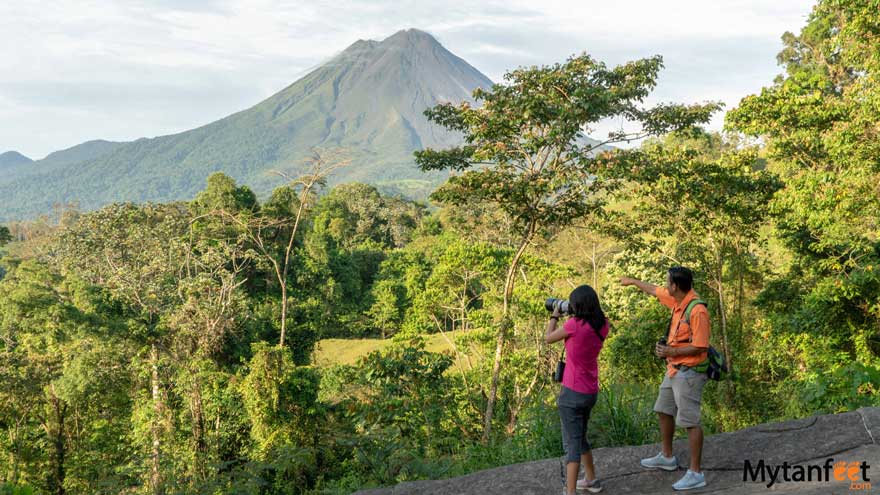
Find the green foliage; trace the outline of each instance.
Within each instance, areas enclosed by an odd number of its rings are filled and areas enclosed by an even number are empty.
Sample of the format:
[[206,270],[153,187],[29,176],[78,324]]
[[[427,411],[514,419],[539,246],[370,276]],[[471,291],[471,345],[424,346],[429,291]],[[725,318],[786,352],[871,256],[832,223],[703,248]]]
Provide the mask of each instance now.
[[267,462],[273,490],[283,493],[299,493],[315,474],[315,458],[317,451],[316,425],[320,414],[316,401],[319,381],[317,373],[312,369],[295,365],[289,349],[269,346],[265,343],[255,343],[253,347],[253,354],[239,389],[251,426],[252,455],[255,460]]
[[206,189],[197,194],[193,202],[194,209],[203,211],[222,210],[236,212],[244,210],[253,210],[257,205],[257,199],[253,192],[246,186],[238,187],[233,179],[218,172],[208,176]]
[[[465,172],[452,178],[431,197],[447,203],[458,203],[473,199],[494,203],[514,221],[518,232],[532,232],[537,224],[543,230],[585,215],[601,205],[601,198],[595,192],[612,184],[599,180],[603,161],[595,159],[596,143],[582,141],[583,131],[604,119],[625,116],[644,125],[638,135],[655,135],[705,122],[719,108],[717,104],[696,105],[691,107],[664,105],[644,110],[639,105],[653,87],[662,64],[661,57],[640,60],[610,69],[585,54],[572,57],[563,64],[518,69],[505,74],[506,84],[495,84],[491,91],[475,90],[474,97],[482,106],[441,104],[425,112],[429,119],[447,128],[464,133],[465,145],[442,151],[428,149],[416,153],[416,161],[423,170],[455,170]],[[606,144],[631,140],[637,136],[623,134],[610,136]],[[491,166],[472,169],[483,163]]]
[[[766,148],[750,147],[743,136],[705,133],[691,126],[706,119],[717,105],[641,107],[662,65],[656,57],[610,69],[584,55],[561,64],[519,69],[508,74],[508,83],[475,95],[481,106],[442,104],[426,112],[432,120],[465,136],[463,147],[417,153],[422,168],[461,171],[433,196],[441,203],[433,212],[360,183],[337,187],[322,196],[296,182],[277,188],[264,202],[227,175],[215,174],[191,203],[114,204],[97,211],[34,224],[28,243],[1,229],[0,291],[0,493],[339,494],[409,480],[459,475],[498,465],[555,457],[561,453],[559,419],[550,374],[561,349],[544,344],[545,297],[562,297],[586,280],[596,286],[613,328],[600,357],[601,383],[588,434],[596,447],[655,442],[659,433],[651,406],[664,365],[650,353],[654,343],[667,329],[669,310],[613,282],[622,275],[659,282],[673,263],[695,268],[697,290],[709,303],[714,340],[735,363],[735,380],[706,386],[703,411],[708,434],[770,421],[878,404],[880,373],[880,243],[878,239],[877,96],[876,1],[820,2],[800,35],[787,34],[780,58],[787,73],[727,116],[730,129],[763,138]],[[583,136],[599,119],[624,116],[643,125],[640,133],[610,135],[611,141],[678,130],[630,150],[609,150]],[[327,344],[313,364],[315,341],[325,337]]]
[[629,445],[642,445],[659,441],[656,415],[653,411],[653,406],[656,396],[658,383],[654,382],[621,382],[602,387],[597,404],[592,411],[589,426],[589,434],[593,448],[610,446]]
[[101,210],[81,217],[75,226],[59,235],[55,256],[66,269],[79,275],[90,283],[104,287],[122,304],[137,311],[139,320],[146,326],[142,338],[151,338],[157,335],[159,318],[172,307],[178,296],[175,290],[179,268],[185,255],[183,239],[187,231],[186,207],[178,204],[138,206],[129,203],[111,205]]
[[241,383],[241,392],[247,412],[252,424],[251,433],[254,443],[254,448],[259,458],[264,458],[280,445],[291,444],[310,444],[310,422],[314,421],[317,411],[315,404],[318,382],[317,375],[309,368],[296,366],[288,349],[272,347],[264,343],[255,343],[253,347],[253,355],[248,366],[247,373]]
[[[509,259],[501,300],[501,312],[497,315],[496,348],[485,413],[483,441],[490,441],[498,386],[520,389],[523,385],[516,380],[499,385],[507,339],[514,325],[510,309],[521,257],[534,239],[544,237],[575,219],[601,212],[609,193],[620,184],[605,172],[627,154],[608,152],[595,156],[602,145],[689,128],[706,121],[720,106],[714,103],[688,106],[662,104],[652,108],[643,108],[641,104],[653,88],[662,63],[660,56],[632,62],[610,69],[583,53],[553,66],[521,68],[505,74],[506,84],[495,84],[490,91],[475,89],[474,100],[481,105],[443,103],[425,111],[429,119],[449,130],[463,134],[464,145],[438,151],[429,148],[415,153],[416,162],[423,171],[451,170],[463,173],[454,175],[432,195],[432,199],[448,204],[491,204],[509,219],[511,234],[517,238],[515,254]],[[626,118],[642,126],[637,133],[612,133],[603,144],[585,140],[584,132],[603,120],[616,117]],[[512,431],[522,400],[517,398],[518,404],[512,407],[508,433]],[[531,391],[537,380],[528,380],[524,390]]]
[[388,329],[396,329],[400,327],[403,317],[403,300],[405,294],[402,286],[391,280],[380,280],[374,284],[371,292],[374,300],[372,305],[366,313],[371,318],[373,326],[380,329],[383,338],[390,333]]
[[833,413],[849,411],[868,406],[874,406],[878,404],[877,396],[880,392],[877,387],[880,382],[880,367],[869,366],[856,362],[838,368],[829,373],[811,373],[805,387],[801,389],[799,401],[806,410]]
[[354,451],[355,456],[351,467],[365,474],[367,478],[385,484],[394,481],[420,477],[420,472],[411,472],[417,459],[432,458],[447,452],[454,437],[448,429],[450,402],[453,398],[449,392],[449,379],[443,375],[452,363],[451,356],[424,351],[424,340],[416,339],[408,342],[401,341],[380,352],[371,353],[355,368],[350,368],[344,382],[352,386],[346,401],[353,430],[359,432],[354,438],[342,439],[343,444]]
[[384,248],[401,247],[410,241],[412,232],[418,224],[423,210],[417,204],[392,197],[382,196],[375,187],[365,184],[354,183],[337,186],[317,203],[314,215],[314,229],[316,233],[326,233],[340,248],[349,249],[370,241],[380,245]]
[[[95,493],[99,491],[98,481],[116,477],[113,465],[124,463],[129,453],[117,441],[130,430],[125,412],[131,407],[128,392],[131,383],[124,369],[126,348],[119,334],[121,329],[114,315],[103,313],[102,294],[75,280],[66,279],[42,263],[29,260],[23,262],[0,283],[0,332],[5,346],[0,357],[0,378],[4,384],[0,392],[2,418],[0,422],[8,434],[3,443],[10,453],[9,473],[13,483],[23,481],[52,493],[66,487]],[[65,465],[64,459],[73,459],[72,466]],[[113,415],[106,415],[105,411],[116,411]]]
[[824,362],[797,379],[805,381],[807,401],[815,407],[824,402],[833,410],[876,398],[876,392],[855,386],[827,386],[824,376],[837,376],[839,370],[849,369],[853,377],[864,375],[846,366],[874,369],[880,356],[880,322],[877,267],[880,261],[876,220],[880,215],[878,153],[876,127],[880,89],[877,78],[880,62],[876,49],[877,3],[871,0],[848,2],[819,1],[799,35],[788,33],[783,37],[786,47],[778,57],[787,72],[759,94],[748,97],[726,117],[728,128],[766,139],[770,167],[782,175],[786,183],[770,204],[776,235],[791,260],[779,268],[776,278],[756,300],[769,315],[774,331],[822,341]]
[[0,483],[0,495],[33,495],[37,494],[33,487],[22,485],[17,485],[6,483]]
[[665,361],[654,358],[653,349],[657,341],[666,335],[668,328],[668,310],[657,303],[649,306],[625,312],[625,322],[615,326],[613,331],[606,340],[601,357],[600,365],[607,371],[605,376],[613,383],[654,383],[665,371]]
[[473,244],[448,238],[436,239],[443,248],[442,254],[436,259],[430,273],[422,283],[422,287],[412,300],[411,308],[407,315],[406,328],[408,332],[419,333],[462,330],[466,331],[472,327],[489,326],[492,317],[482,308],[487,305],[486,296],[498,298],[497,292],[490,295],[491,288],[501,286],[506,263],[510,252],[487,244]]

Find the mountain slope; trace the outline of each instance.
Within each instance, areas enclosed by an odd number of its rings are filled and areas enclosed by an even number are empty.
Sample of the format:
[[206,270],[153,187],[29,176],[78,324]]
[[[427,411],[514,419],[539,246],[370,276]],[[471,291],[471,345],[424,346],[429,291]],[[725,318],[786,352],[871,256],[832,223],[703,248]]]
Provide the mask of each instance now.
[[4,168],[26,164],[32,163],[34,161],[29,158],[16,151],[8,151],[0,154],[0,168]]
[[62,167],[68,165],[96,158],[105,154],[126,143],[106,141],[107,140],[92,140],[69,148],[51,153],[44,158],[36,162],[37,167],[50,168]]
[[3,173],[0,177],[0,184],[14,181],[31,175],[44,175],[83,161],[94,159],[111,151],[124,143],[111,142],[100,140],[90,141],[62,150],[51,153],[41,160],[32,161],[28,158],[26,162],[22,162],[4,168]]
[[417,179],[440,183],[442,174],[423,174],[414,167],[412,152],[425,146],[440,147],[456,143],[456,137],[425,120],[423,110],[439,102],[467,100],[475,87],[491,87],[491,81],[474,68],[442,47],[432,36],[417,30],[401,31],[382,41],[358,41],[335,57],[276,94],[248,109],[187,132],[103,147],[97,155],[0,181],[0,196],[7,198],[0,207],[0,219],[18,218],[48,211],[54,202],[79,201],[82,208],[92,209],[114,201],[165,201],[190,198],[204,186],[207,175],[220,170],[263,194],[282,183],[272,169],[295,174],[302,169],[302,160],[314,147],[346,149],[353,162],[330,180],[334,183],[356,181],[377,183]]

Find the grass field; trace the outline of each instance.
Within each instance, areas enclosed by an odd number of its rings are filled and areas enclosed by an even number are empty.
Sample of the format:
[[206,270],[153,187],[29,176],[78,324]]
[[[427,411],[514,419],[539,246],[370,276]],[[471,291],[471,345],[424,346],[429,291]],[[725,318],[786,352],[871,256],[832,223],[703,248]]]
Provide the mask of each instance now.
[[[374,351],[382,349],[391,344],[391,339],[322,339],[317,344],[313,359],[314,364],[321,367],[327,367],[337,364],[355,364],[359,358],[363,357]],[[431,334],[426,337],[426,350],[433,352],[452,351],[452,347],[442,334]],[[449,340],[453,338],[453,333],[447,333]],[[456,369],[456,363],[449,369]]]

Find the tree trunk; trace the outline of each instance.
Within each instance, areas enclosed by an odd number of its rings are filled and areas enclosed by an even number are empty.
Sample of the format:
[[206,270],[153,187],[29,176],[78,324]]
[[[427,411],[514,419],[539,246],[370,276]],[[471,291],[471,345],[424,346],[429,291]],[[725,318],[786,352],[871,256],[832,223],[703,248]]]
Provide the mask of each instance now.
[[482,441],[485,445],[489,442],[500,373],[504,345],[507,333],[512,324],[509,315],[509,305],[514,287],[515,275],[518,264],[534,233],[536,225],[532,222],[511,262],[508,270],[504,288],[502,314],[497,336],[495,354],[490,388],[484,420],[484,427]]
[[50,402],[52,406],[55,425],[54,430],[50,426],[51,420],[46,422],[45,428],[46,432],[50,434],[53,448],[52,463],[52,472],[50,476],[48,486],[49,492],[55,495],[64,495],[65,465],[66,450],[64,441],[65,433],[64,425],[66,413],[66,405],[62,405],[60,399],[55,395],[54,386],[50,386]]
[[727,322],[724,292],[724,281],[719,277],[718,282],[719,311],[721,320],[722,346],[728,365],[731,362],[730,357],[729,346],[727,332]]
[[742,339],[744,335],[744,322],[743,309],[745,297],[744,296],[744,286],[745,264],[743,257],[742,250],[738,245],[737,250],[737,256],[739,268],[738,273],[737,304],[737,312],[739,323],[739,328],[740,338]]
[[54,440],[54,449],[55,471],[54,475],[55,481],[55,488],[54,493],[57,495],[64,495],[65,465],[65,456],[66,452],[64,442],[63,419],[63,412],[59,418],[58,432],[57,430]]
[[290,258],[296,235],[310,191],[317,180],[317,173],[304,187],[302,192],[299,197],[299,204],[293,227],[290,235],[288,244],[286,248],[283,269],[280,282],[282,287],[282,308],[281,333],[279,346],[284,347],[286,328],[287,304],[288,295],[287,294],[287,280],[288,270],[290,263]]
[[[721,319],[722,349],[728,370],[732,371],[732,360],[727,332],[727,319],[724,294],[723,268],[724,268],[723,248],[723,244],[719,250],[718,257],[717,280],[719,304],[719,311]],[[730,381],[727,391],[727,398],[731,400],[735,389],[734,383]]]
[[597,291],[598,283],[598,263],[596,251],[596,242],[592,242],[592,255],[591,259],[593,275],[592,279],[593,283],[593,289]]
[[513,435],[518,421],[518,416],[524,405],[527,397],[529,397],[538,381],[540,372],[536,371],[536,372],[524,393],[518,396],[515,405],[511,407],[508,418],[508,423],[506,427],[506,431],[509,437]]
[[9,482],[13,485],[17,484],[17,453],[13,447],[8,453],[8,464],[10,467],[10,471],[7,471],[7,473],[3,478],[2,482]]
[[[287,305],[287,282],[285,277],[285,280],[281,281],[282,297],[281,324],[280,339],[279,346],[284,348],[286,327]],[[286,266],[285,271],[286,273]]]
[[515,431],[516,425],[518,420],[518,416],[521,406],[518,404],[517,406],[512,408],[509,413],[507,426],[506,427],[506,432],[508,436],[512,436]]
[[160,438],[160,423],[163,410],[162,400],[160,394],[160,388],[158,364],[159,359],[157,346],[154,342],[151,346],[150,360],[151,370],[151,396],[153,403],[153,411],[154,415],[151,427],[151,437],[152,441],[151,450],[150,485],[150,490],[153,495],[162,495],[162,483],[160,467],[160,455],[161,451],[160,447],[161,443]]
[[19,432],[21,423],[25,415],[20,415],[12,429],[9,430],[10,444],[11,448],[9,452],[10,459],[9,464],[11,468],[11,475],[7,480],[13,485],[17,485],[19,480],[20,472],[20,458],[21,450],[19,442],[20,438]]
[[196,457],[193,468],[195,476],[199,480],[205,479],[205,472],[204,467],[207,448],[205,440],[205,435],[204,418],[201,393],[197,376],[193,383],[192,405],[193,433],[196,451]]

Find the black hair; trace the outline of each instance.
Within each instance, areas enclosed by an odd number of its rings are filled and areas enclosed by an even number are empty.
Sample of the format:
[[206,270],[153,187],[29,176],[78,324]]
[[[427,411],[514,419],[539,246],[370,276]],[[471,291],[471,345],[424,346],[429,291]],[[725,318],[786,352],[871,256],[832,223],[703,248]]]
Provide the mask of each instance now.
[[571,310],[575,318],[588,323],[595,331],[600,332],[606,323],[606,317],[600,305],[598,296],[594,289],[588,285],[581,285],[572,291],[569,297],[569,302],[571,306]]
[[670,281],[678,287],[681,291],[686,292],[690,291],[693,285],[693,274],[691,270],[682,266],[674,266],[668,269]]

